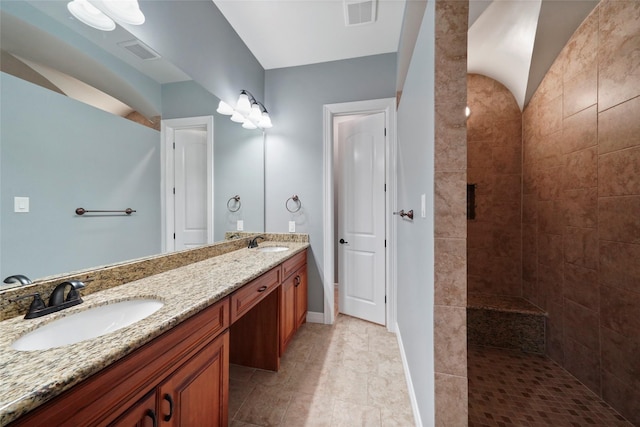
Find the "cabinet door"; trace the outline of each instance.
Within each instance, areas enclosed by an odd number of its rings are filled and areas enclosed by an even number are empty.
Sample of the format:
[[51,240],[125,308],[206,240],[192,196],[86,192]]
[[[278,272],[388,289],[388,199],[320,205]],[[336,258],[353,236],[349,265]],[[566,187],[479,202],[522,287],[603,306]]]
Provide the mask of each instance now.
[[229,335],[227,331],[177,369],[158,389],[159,423],[163,426],[180,426],[184,427],[199,426],[227,426],[228,420],[228,390],[229,380],[228,376],[229,366],[228,356],[229,346]]
[[294,274],[295,298],[296,329],[306,322],[307,308],[307,295],[308,291],[307,280],[307,275],[306,264]]
[[156,394],[155,389],[130,408],[125,411],[120,417],[110,424],[110,426],[125,427],[156,427],[158,424],[158,416],[156,410]]
[[292,275],[283,282],[281,286],[280,322],[280,355],[282,356],[288,343],[294,334],[296,327],[295,304],[295,293],[296,289],[295,284],[295,275]]

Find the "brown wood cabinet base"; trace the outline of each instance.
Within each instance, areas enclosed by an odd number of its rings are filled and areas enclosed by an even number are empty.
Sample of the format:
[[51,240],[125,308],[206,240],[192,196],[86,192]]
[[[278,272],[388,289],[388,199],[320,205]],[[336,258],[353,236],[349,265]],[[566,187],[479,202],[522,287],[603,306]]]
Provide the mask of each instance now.
[[230,326],[230,361],[234,364],[274,371],[279,371],[280,359],[278,332],[279,317],[278,319],[279,288],[270,294]]
[[[226,399],[228,395],[228,336],[225,332],[229,324],[229,299],[224,299],[190,318],[118,361],[17,420],[11,425],[18,426],[98,426],[109,425],[122,415],[145,399],[161,383],[170,379],[171,375],[199,353],[215,348],[221,358],[220,383],[212,386],[222,389],[220,399]],[[222,400],[218,402],[210,402],[209,405],[221,405],[225,408],[219,415],[219,425],[226,425],[227,417],[226,405]],[[213,341],[219,335],[222,341]]]

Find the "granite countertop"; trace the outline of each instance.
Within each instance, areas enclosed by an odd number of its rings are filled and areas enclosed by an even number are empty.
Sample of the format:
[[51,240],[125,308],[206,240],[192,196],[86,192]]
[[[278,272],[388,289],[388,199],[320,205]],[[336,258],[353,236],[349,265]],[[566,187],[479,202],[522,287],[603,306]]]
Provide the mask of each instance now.
[[[289,250],[281,252],[259,252],[254,249],[241,249],[85,296],[82,304],[36,319],[26,320],[21,316],[0,322],[0,425],[5,425],[80,382],[207,307],[220,300],[245,284],[308,247],[310,243],[263,241],[259,246],[288,246]],[[14,350],[10,344],[24,334],[56,319],[96,306],[137,298],[153,298],[165,302],[162,308],[148,317],[132,325],[93,339],[53,349],[27,352]]]

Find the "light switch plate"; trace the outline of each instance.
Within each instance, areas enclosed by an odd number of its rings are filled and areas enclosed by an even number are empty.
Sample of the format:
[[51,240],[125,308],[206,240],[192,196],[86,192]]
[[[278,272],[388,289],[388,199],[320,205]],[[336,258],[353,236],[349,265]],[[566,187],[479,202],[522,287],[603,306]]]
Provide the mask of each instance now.
[[237,220],[237,225],[236,230],[239,231],[243,231],[244,229],[243,220]]
[[14,197],[14,212],[21,213],[28,213],[29,211],[29,197]]
[[289,232],[293,233],[294,231],[295,233],[295,228],[296,224],[295,221],[289,221]]

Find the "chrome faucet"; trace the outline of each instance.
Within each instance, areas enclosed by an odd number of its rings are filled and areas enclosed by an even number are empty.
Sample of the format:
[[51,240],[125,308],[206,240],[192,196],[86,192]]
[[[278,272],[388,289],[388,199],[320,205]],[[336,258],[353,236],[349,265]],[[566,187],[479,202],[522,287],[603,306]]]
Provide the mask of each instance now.
[[[84,283],[78,280],[70,280],[59,284],[54,289],[49,298],[48,307],[44,302],[38,293],[29,294],[10,299],[12,303],[26,298],[33,297],[33,300],[24,318],[29,319],[36,318],[74,306],[83,302],[80,296],[79,290],[85,287]],[[65,299],[64,294],[67,287],[71,287]]]
[[267,240],[266,239],[264,236],[260,235],[261,236],[257,236],[249,241],[248,248],[254,248],[258,247],[258,244],[257,239]]

